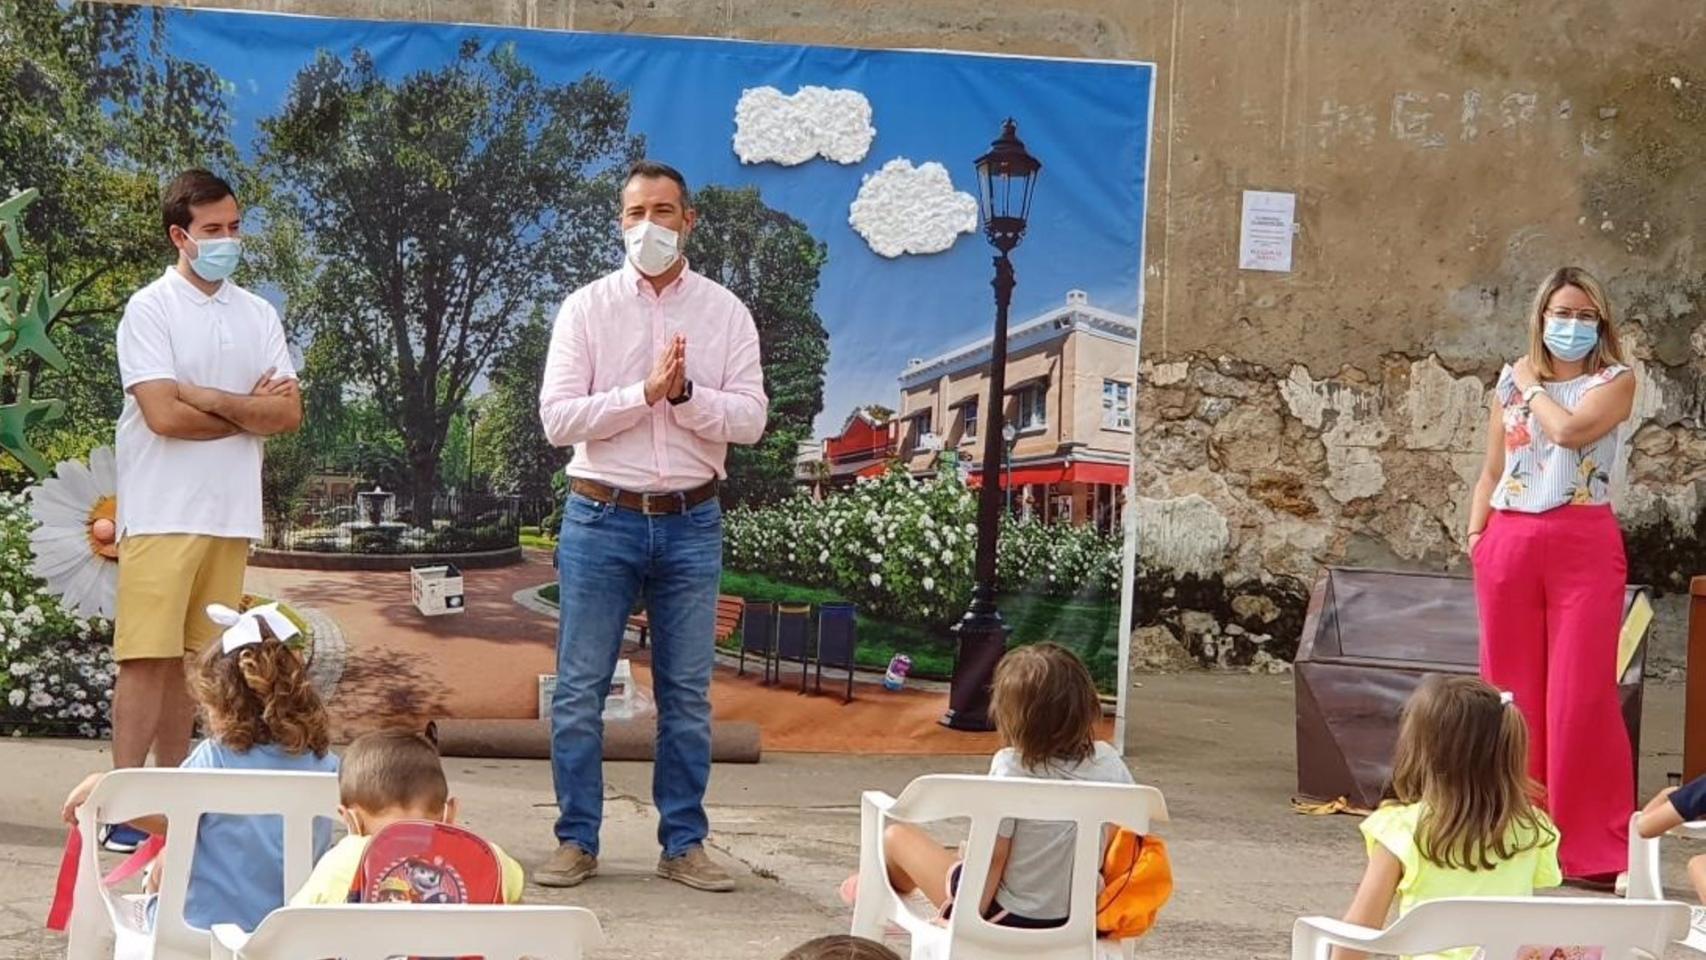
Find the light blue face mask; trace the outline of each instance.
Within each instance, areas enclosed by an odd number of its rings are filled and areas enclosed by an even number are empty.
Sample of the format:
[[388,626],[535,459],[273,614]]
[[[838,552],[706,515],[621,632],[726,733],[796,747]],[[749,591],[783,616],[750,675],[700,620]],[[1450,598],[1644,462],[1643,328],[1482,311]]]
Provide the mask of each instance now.
[[201,278],[210,282],[219,282],[230,276],[239,264],[241,257],[241,242],[236,238],[191,238],[198,254],[190,260],[191,269]]
[[1598,345],[1599,333],[1597,324],[1589,324],[1576,320],[1568,320],[1548,317],[1545,321],[1543,341],[1553,355],[1564,361],[1576,361],[1585,358]]

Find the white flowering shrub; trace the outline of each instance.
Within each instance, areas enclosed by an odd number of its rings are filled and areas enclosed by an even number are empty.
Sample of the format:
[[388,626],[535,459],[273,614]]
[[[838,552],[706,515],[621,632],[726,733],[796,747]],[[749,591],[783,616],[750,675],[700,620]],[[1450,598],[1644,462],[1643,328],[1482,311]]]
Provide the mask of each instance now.
[[97,737],[107,735],[114,667],[111,658],[111,622],[78,617],[63,610],[55,597],[41,593],[42,582],[30,574],[31,549],[28,534],[34,525],[25,496],[0,493],[0,733]]
[[[831,588],[881,619],[938,626],[956,621],[969,603],[975,572],[977,497],[953,474],[922,481],[898,469],[817,502],[804,494],[773,506],[731,509],[725,521],[725,558],[730,569],[763,574],[788,582]],[[1070,597],[1118,589],[1119,543],[1085,528],[1008,522],[1004,526],[998,561],[1002,588]]]
[[1090,526],[1010,520],[1004,524],[997,555],[998,578],[1004,590],[1033,592],[1062,597],[1117,595],[1121,566],[1120,540],[1100,533]]

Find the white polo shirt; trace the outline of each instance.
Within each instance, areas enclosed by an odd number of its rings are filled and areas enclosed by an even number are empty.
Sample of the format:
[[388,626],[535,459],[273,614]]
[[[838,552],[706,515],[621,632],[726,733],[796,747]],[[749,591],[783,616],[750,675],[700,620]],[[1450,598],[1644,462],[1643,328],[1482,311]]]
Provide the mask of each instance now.
[[259,540],[262,535],[261,475],[264,439],[246,432],[218,440],[184,440],[160,436],[150,429],[131,391],[136,384],[154,380],[172,380],[247,395],[269,367],[288,379],[296,376],[280,319],[272,304],[226,280],[211,297],[202,293],[173,267],[130,298],[118,329],[117,348],[121,379],[126,395],[116,434],[118,525],[120,536],[183,533]]

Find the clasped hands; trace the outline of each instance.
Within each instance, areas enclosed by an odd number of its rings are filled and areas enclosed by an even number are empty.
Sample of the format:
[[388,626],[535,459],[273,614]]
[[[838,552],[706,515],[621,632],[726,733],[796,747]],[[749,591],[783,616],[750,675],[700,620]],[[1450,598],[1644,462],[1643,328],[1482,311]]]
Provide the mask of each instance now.
[[686,370],[686,337],[677,333],[660,354],[644,385],[646,405],[651,406],[662,400],[679,398],[686,390],[687,377]]

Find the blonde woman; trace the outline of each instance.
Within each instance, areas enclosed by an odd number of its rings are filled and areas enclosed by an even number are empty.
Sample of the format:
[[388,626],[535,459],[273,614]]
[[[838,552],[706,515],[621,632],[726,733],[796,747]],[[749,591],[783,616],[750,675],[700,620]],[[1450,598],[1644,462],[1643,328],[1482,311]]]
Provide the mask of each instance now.
[[1528,354],[1502,370],[1491,405],[1485,464],[1472,500],[1468,537],[1481,625],[1481,673],[1488,682],[1513,694],[1533,733],[1528,770],[1546,788],[1547,806],[1562,835],[1560,859],[1565,877],[1596,883],[1611,882],[1626,866],[1627,823],[1634,793],[1632,757],[1617,693],[1616,652],[1627,576],[1622,535],[1609,502],[1611,475],[1628,454],[1623,424],[1631,414],[1636,385],[1619,343],[1609,302],[1600,283],[1583,269],[1568,267],[1555,271],[1539,286],[1530,311]]

